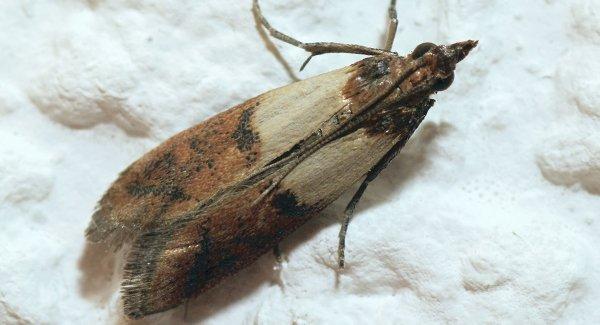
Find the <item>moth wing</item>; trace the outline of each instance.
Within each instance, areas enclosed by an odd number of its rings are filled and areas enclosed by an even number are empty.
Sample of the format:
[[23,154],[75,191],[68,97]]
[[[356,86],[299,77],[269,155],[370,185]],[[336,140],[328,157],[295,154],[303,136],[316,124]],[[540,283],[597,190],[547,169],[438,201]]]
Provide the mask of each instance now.
[[152,230],[140,236],[134,243],[132,250],[127,259],[122,290],[125,314],[133,319],[170,309],[179,305],[191,297],[213,286],[222,278],[235,272],[264,253],[264,247],[272,246],[278,238],[271,233],[272,225],[258,223],[254,219],[266,212],[263,207],[253,210],[250,203],[260,195],[260,188],[256,187],[240,193],[238,197],[222,200],[223,208],[205,212],[200,215],[192,215],[184,216],[170,225]]
[[119,247],[122,242],[162,225],[166,225],[184,215],[193,213],[207,200],[225,188],[238,184],[313,135],[320,132],[323,136],[335,131],[340,121],[351,117],[387,93],[394,84],[398,76],[390,57],[370,57],[347,67],[327,73],[267,92],[213,117],[172,137],[128,167],[109,188],[100,201],[86,232],[87,238],[94,242],[108,242]]
[[280,185],[257,205],[252,204],[276,175],[272,175],[237,195],[227,198],[197,215],[186,215],[167,227],[161,227],[143,235],[135,243],[126,265],[123,286],[123,296],[125,312],[129,317],[136,318],[172,308],[213,286],[222,279],[248,265],[269,250],[283,238],[333,201],[346,189],[367,173],[373,165],[399,141],[399,136],[383,133],[371,135],[365,129],[360,129],[327,145],[304,160],[281,181]]

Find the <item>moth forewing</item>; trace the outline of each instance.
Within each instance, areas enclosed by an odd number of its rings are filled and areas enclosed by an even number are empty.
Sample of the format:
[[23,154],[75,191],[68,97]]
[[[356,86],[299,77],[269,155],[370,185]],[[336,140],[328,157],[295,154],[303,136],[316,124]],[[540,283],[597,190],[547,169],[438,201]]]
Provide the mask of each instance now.
[[322,209],[333,201],[348,188],[360,180],[398,140],[396,134],[369,134],[368,130],[362,128],[354,132],[329,143],[300,163],[281,183],[281,187],[286,189],[289,195],[294,197],[298,204],[316,210]]
[[[124,300],[126,313],[134,318],[168,309],[211,287],[227,276],[246,266],[268,251],[283,238],[331,203],[345,190],[361,178],[397,143],[406,141],[418,123],[402,131],[388,132],[375,121],[325,145],[305,159],[284,178],[273,191],[263,198],[260,205],[252,205],[276,175],[272,175],[239,192],[234,196],[226,196],[218,205],[210,206],[196,214],[188,214],[169,226],[145,234],[134,245],[133,252],[128,260],[124,285]],[[420,121],[430,106],[424,106],[404,110],[416,120]]]
[[313,134],[324,137],[336,131],[344,122],[360,113],[367,105],[385,96],[399,77],[387,70],[382,70],[377,58],[368,58],[353,65],[285,86],[265,93],[236,106],[170,138],[127,168],[111,186],[101,200],[86,232],[89,239],[95,242],[108,241],[119,247],[123,239],[129,239],[159,225],[164,225],[195,209],[204,202],[226,189],[233,188],[261,170],[270,162],[283,155],[299,144],[306,144]]
[[[211,189],[211,193],[221,193],[219,199],[208,205],[191,207],[169,223],[151,229],[135,242],[127,263],[124,284],[124,301],[127,314],[134,318],[175,307],[190,297],[211,287],[224,277],[246,266],[268,251],[283,238],[333,201],[350,186],[364,176],[375,163],[397,142],[407,138],[413,132],[399,133],[380,125],[381,119],[374,117],[334,140],[320,146],[311,154],[305,157],[263,198],[263,191],[275,182],[281,172],[277,170],[250,184],[245,180],[280,155],[284,155],[291,149],[306,141],[312,133],[324,137],[335,132],[344,121],[357,115],[348,108],[353,107],[356,112],[363,112],[366,108],[357,106],[360,100],[368,103],[382,101],[385,97],[380,88],[395,83],[385,79],[391,73],[389,69],[372,72],[380,65],[377,57],[372,57],[346,68],[328,73],[263,94],[249,101],[251,108],[246,105],[231,110],[241,110],[240,119],[249,108],[253,110],[247,125],[249,133],[257,135],[256,158],[234,182],[224,182]],[[297,121],[284,116],[287,108],[305,124],[296,125]],[[232,144],[223,150],[237,152],[241,148]],[[190,136],[184,131],[183,143],[189,142]],[[150,159],[145,161],[143,169],[153,164]],[[339,83],[316,84],[331,79]],[[218,116],[203,123],[211,126],[219,124],[210,122]],[[197,198],[197,202],[205,202],[206,195]],[[352,86],[352,97],[344,95]],[[267,120],[256,119],[257,116],[270,116]],[[304,115],[312,116],[312,121],[305,121]],[[316,96],[305,102],[297,99]],[[278,118],[283,126],[271,123]],[[177,135],[168,142],[178,142]],[[288,164],[294,164],[299,160],[291,160]],[[237,183],[245,185],[236,189]],[[261,204],[252,204],[259,199]],[[327,127],[328,133],[321,131]],[[235,191],[233,195],[226,190]]]

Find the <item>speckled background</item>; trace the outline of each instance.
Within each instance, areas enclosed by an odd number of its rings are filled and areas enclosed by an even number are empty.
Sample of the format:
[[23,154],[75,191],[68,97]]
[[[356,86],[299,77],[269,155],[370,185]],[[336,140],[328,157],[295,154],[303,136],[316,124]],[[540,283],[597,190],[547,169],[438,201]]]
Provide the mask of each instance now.
[[[535,323],[600,323],[600,58],[600,2],[592,0],[556,1],[442,0],[398,1],[400,25],[394,49],[404,54],[423,41],[442,43],[477,38],[481,45],[459,66],[452,88],[436,96],[437,104],[403,152],[368,190],[348,231],[347,269],[336,277],[336,246],[341,212],[348,195],[281,245],[287,259],[280,273],[273,270],[275,260],[269,254],[222,285],[189,302],[186,323],[237,324]],[[62,324],[123,323],[118,289],[124,251],[111,258],[100,249],[86,246],[83,233],[97,200],[119,172],[139,156],[173,134],[250,97],[292,81],[289,75],[257,32],[249,1],[4,0],[0,4],[0,323],[17,324]],[[262,7],[274,26],[304,41],[339,41],[380,47],[384,39],[387,1],[263,0]],[[361,57],[338,54],[316,57],[299,76],[303,78],[349,64]],[[183,307],[148,318],[140,323],[184,323]],[[294,70],[306,57],[304,51],[273,41]]]

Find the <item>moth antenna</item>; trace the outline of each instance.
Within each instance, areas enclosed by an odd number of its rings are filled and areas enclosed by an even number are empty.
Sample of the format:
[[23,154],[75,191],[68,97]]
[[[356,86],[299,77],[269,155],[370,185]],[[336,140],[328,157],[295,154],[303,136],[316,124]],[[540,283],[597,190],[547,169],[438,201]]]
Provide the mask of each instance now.
[[398,25],[397,13],[396,8],[396,0],[391,0],[388,10],[388,14],[389,20],[388,28],[386,36],[386,41],[385,45],[384,50],[391,51],[396,34]]
[[[298,47],[306,51],[311,53],[311,57],[322,54],[331,53],[346,53],[368,55],[377,55],[390,52],[389,50],[379,49],[353,44],[349,44],[330,42],[322,42],[304,43],[272,27],[262,13],[258,0],[253,0],[253,10],[263,26],[269,33],[273,37],[291,45]],[[305,67],[308,62],[308,59],[302,66],[301,70]]]

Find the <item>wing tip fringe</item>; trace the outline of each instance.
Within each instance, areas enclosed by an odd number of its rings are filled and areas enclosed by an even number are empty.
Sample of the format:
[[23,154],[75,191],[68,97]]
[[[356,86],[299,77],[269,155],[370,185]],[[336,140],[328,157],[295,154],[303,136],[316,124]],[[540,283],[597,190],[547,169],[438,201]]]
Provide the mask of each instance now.
[[124,269],[123,280],[121,284],[121,291],[123,302],[124,312],[130,319],[138,319],[148,315],[170,309],[173,307],[160,305],[161,298],[169,293],[167,287],[165,290],[153,295],[150,294],[153,277],[155,273],[155,266],[158,261],[158,257],[163,248],[164,233],[158,231],[152,231],[142,235],[135,240],[132,248],[128,255]]

